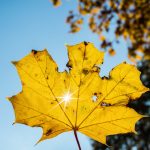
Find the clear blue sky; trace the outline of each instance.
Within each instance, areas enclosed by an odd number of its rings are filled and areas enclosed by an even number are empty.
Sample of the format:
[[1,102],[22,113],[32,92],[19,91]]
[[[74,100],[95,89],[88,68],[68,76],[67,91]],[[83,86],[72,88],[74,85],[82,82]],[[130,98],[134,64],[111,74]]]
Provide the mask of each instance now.
[[[42,132],[41,128],[33,128],[23,125],[18,124],[12,125],[14,121],[14,113],[11,105],[6,99],[7,96],[11,96],[21,91],[21,84],[17,73],[14,67],[11,63],[12,60],[18,60],[20,59],[29,53],[31,49],[35,49],[39,50],[42,49],[47,48],[49,52],[58,64],[60,71],[64,70],[67,62],[67,52],[65,46],[66,43],[71,45],[78,43],[82,41],[86,41],[93,42],[98,49],[99,47],[99,41],[97,36],[91,33],[87,25],[84,25],[82,31],[76,34],[68,34],[69,26],[65,23],[65,19],[70,9],[76,9],[77,5],[77,1],[73,0],[65,0],[62,6],[58,8],[53,7],[49,0],[0,0],[0,150],[76,150],[77,146],[72,132],[62,134],[52,139],[44,141],[38,145],[34,146],[41,136]],[[127,61],[127,52],[125,43],[118,46],[114,46],[118,54],[113,57],[109,57],[106,52],[105,58],[105,62],[102,68],[101,75],[108,74],[111,68],[125,60]],[[79,134],[79,138],[83,150],[91,150],[91,142],[89,138],[83,135]],[[110,39],[112,36],[110,34]]]

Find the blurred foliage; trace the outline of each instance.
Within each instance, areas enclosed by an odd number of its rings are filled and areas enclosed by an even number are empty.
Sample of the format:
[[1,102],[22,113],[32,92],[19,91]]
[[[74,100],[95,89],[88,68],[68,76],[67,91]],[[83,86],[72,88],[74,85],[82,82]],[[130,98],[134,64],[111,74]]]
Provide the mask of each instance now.
[[[79,0],[78,3],[78,13],[75,13],[72,11],[69,12],[69,15],[66,20],[67,23],[70,24],[70,32],[73,33],[80,31],[80,30],[85,19],[85,16],[88,15],[89,19],[89,27],[91,31],[99,35],[99,38],[101,41],[100,47],[104,48],[106,51],[107,49],[111,56],[115,54],[115,52],[113,47],[113,43],[119,43],[120,36],[124,38],[127,44],[128,48],[128,52],[130,60],[135,62],[142,59],[142,58],[146,59],[150,59],[150,4],[150,0],[94,0]],[[53,3],[53,5],[57,6],[61,4],[61,0],[51,0]],[[112,34],[112,30],[114,35],[114,39],[110,41],[109,35],[110,31]],[[105,33],[105,36],[101,35]]]
[[[136,124],[136,128],[137,134],[138,135],[134,134],[118,135],[108,136],[107,141],[108,145],[112,146],[113,147],[109,148],[106,146],[94,141],[93,143],[92,141],[93,149],[96,150],[130,150],[134,148],[135,148],[138,150],[150,150],[150,118],[143,118]],[[138,112],[142,114],[150,116],[150,92],[146,92],[138,101],[130,102],[128,106],[133,108]],[[139,70],[142,72],[141,76],[141,80],[142,80],[144,85],[150,88],[150,60],[144,60],[140,62],[139,61],[138,66]]]
[[61,0],[50,0],[56,8],[57,7],[60,5],[61,5]]

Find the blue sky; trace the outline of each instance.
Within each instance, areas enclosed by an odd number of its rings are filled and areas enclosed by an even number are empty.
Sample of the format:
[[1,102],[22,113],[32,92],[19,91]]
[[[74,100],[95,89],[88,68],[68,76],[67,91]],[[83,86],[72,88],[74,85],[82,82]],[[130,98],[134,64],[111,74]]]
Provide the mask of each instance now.
[[[64,150],[69,149],[74,150],[78,149],[72,132],[62,134],[52,139],[44,141],[38,145],[34,146],[41,136],[42,132],[41,128],[33,128],[23,125],[18,124],[12,125],[14,121],[14,113],[11,105],[6,99],[7,96],[11,96],[21,91],[21,85],[20,80],[16,71],[14,67],[11,63],[11,61],[20,59],[29,53],[33,49],[39,50],[47,48],[49,52],[55,60],[59,66],[59,70],[63,71],[67,62],[67,52],[64,44],[70,44],[70,45],[78,43],[82,41],[86,41],[93,42],[98,49],[99,47],[99,43],[98,36],[91,33],[87,25],[84,25],[82,31],[76,34],[68,34],[69,26],[65,23],[65,19],[70,9],[76,9],[77,5],[77,1],[73,0],[66,0],[61,7],[57,8],[53,7],[49,0],[0,0],[0,150],[60,150],[58,149]],[[109,57],[109,56],[106,52],[105,57],[105,62],[102,67],[101,75],[107,75],[111,68],[120,63],[124,61],[128,61],[127,54],[126,46],[123,42],[119,45],[115,45],[115,49],[117,50],[117,54],[113,57]],[[89,138],[83,135],[79,134],[79,139],[83,150],[91,150],[91,142]],[[109,36],[112,38],[112,35]]]

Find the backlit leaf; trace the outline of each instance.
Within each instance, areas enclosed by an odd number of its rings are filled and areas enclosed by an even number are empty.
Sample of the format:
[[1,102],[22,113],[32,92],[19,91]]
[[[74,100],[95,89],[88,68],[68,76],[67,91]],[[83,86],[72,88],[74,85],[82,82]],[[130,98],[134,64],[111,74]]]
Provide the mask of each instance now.
[[40,141],[54,137],[64,132],[70,131],[72,130],[80,132],[102,143],[106,144],[106,136],[121,133],[135,132],[135,124],[142,116],[132,109],[127,107],[128,101],[135,100],[138,98],[149,89],[143,86],[140,80],[140,73],[135,66],[129,64],[123,63],[120,64],[110,71],[109,78],[105,77],[101,78],[99,75],[100,70],[100,66],[103,62],[104,53],[95,48],[92,43],[83,42],[73,46],[67,46],[69,60],[67,66],[70,71],[58,72],[58,66],[48,53],[47,50],[39,51],[32,50],[32,52],[19,61],[13,63],[17,69],[19,75],[22,83],[22,91],[18,94],[9,98],[14,108],[16,119],[15,123],[20,123],[35,127],[41,127],[43,130],[43,134]]

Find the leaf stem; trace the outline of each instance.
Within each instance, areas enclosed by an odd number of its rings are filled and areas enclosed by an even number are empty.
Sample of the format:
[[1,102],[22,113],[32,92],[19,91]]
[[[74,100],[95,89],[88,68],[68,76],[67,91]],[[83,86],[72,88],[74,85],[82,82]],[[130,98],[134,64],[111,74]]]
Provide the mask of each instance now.
[[77,132],[75,128],[74,130],[74,134],[78,147],[79,150],[81,150],[81,148],[77,134]]

